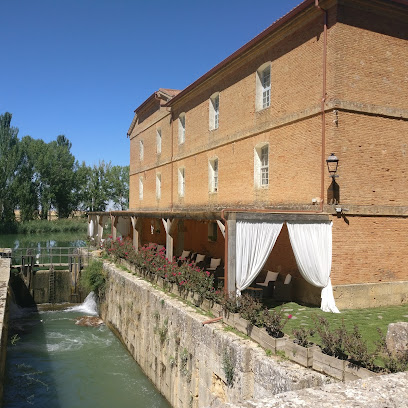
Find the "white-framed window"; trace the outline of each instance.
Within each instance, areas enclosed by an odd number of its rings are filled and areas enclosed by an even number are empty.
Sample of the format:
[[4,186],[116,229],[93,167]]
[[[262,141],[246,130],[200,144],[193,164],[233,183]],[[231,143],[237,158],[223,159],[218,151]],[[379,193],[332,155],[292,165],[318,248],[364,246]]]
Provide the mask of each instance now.
[[255,186],[259,188],[262,187],[267,187],[269,184],[269,143],[261,143],[255,147],[254,160],[254,180]]
[[256,79],[256,110],[261,110],[269,107],[271,103],[271,66],[270,62],[264,64],[257,70]]
[[218,129],[219,125],[219,93],[217,92],[210,97],[209,104],[209,126],[210,130],[213,130]]
[[140,140],[139,143],[139,155],[140,161],[143,161],[144,157],[144,147],[143,140]]
[[156,131],[156,148],[157,154],[161,154],[162,144],[162,133],[161,128],[158,128]]
[[179,144],[183,144],[185,141],[185,128],[186,122],[185,113],[181,113],[179,116],[178,121],[179,122],[178,129],[178,140]]
[[214,159],[209,160],[209,192],[214,193],[218,192],[218,158],[214,158]]
[[184,197],[185,193],[185,169],[186,168],[182,167],[178,169],[178,193],[180,197]]
[[143,176],[139,177],[139,200],[143,200],[143,177],[141,177]]
[[156,173],[156,199],[159,200],[161,199],[161,173]]

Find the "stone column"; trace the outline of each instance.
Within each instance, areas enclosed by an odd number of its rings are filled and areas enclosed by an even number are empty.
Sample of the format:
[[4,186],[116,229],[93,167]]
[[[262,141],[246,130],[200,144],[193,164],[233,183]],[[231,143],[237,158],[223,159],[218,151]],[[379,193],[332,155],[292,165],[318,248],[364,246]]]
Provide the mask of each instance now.
[[173,257],[173,237],[171,236],[171,232],[172,220],[168,219],[167,220],[163,219],[162,220],[166,233],[166,258],[171,261],[172,261]]
[[141,238],[140,238],[142,227],[142,220],[144,220],[140,217],[136,217],[132,216],[131,219],[132,228],[133,236],[133,245],[135,249],[136,252],[138,252],[138,249],[141,245]]
[[111,229],[112,241],[116,241],[117,233],[117,225],[118,217],[112,215],[111,218]]

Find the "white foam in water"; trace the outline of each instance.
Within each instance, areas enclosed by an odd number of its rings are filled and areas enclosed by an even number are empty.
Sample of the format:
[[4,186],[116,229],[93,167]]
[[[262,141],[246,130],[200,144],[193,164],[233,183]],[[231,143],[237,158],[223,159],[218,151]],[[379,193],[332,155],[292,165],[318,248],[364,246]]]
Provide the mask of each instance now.
[[98,315],[98,309],[96,301],[96,296],[93,292],[89,293],[89,294],[81,305],[74,306],[67,309],[65,310],[70,312],[73,311],[78,312],[82,312],[88,315]]

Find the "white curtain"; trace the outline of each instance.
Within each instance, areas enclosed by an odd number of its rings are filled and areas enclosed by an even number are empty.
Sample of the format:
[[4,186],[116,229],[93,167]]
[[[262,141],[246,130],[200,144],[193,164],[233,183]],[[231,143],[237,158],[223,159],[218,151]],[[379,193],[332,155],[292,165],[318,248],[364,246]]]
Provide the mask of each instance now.
[[239,296],[242,291],[247,288],[260,272],[268,257],[272,249],[281,230],[283,223],[250,222],[236,221],[236,279],[237,295]]
[[94,227],[94,223],[92,219],[91,219],[89,223],[88,224],[88,235],[89,237],[93,237]]
[[330,276],[332,260],[332,222],[322,223],[295,223],[287,222],[290,240],[299,270],[306,281],[315,286],[323,288],[321,294],[321,309],[326,312],[340,313],[335,304]]

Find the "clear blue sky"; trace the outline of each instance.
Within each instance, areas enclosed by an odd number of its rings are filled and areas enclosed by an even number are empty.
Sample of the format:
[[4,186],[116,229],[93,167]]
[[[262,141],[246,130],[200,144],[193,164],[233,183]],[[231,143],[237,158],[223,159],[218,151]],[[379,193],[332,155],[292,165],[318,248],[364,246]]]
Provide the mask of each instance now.
[[129,165],[129,141],[126,136],[135,108],[160,87],[166,88],[183,89],[297,5],[301,0],[235,1],[213,0],[198,1],[190,0],[166,0],[2,0],[0,11],[0,37],[2,41],[0,100],[0,113],[9,112],[13,114],[12,125],[19,128],[19,138],[28,135],[49,142],[62,133],[73,143],[72,151],[78,161],[85,161],[89,166],[101,160],[110,161],[115,165]]

